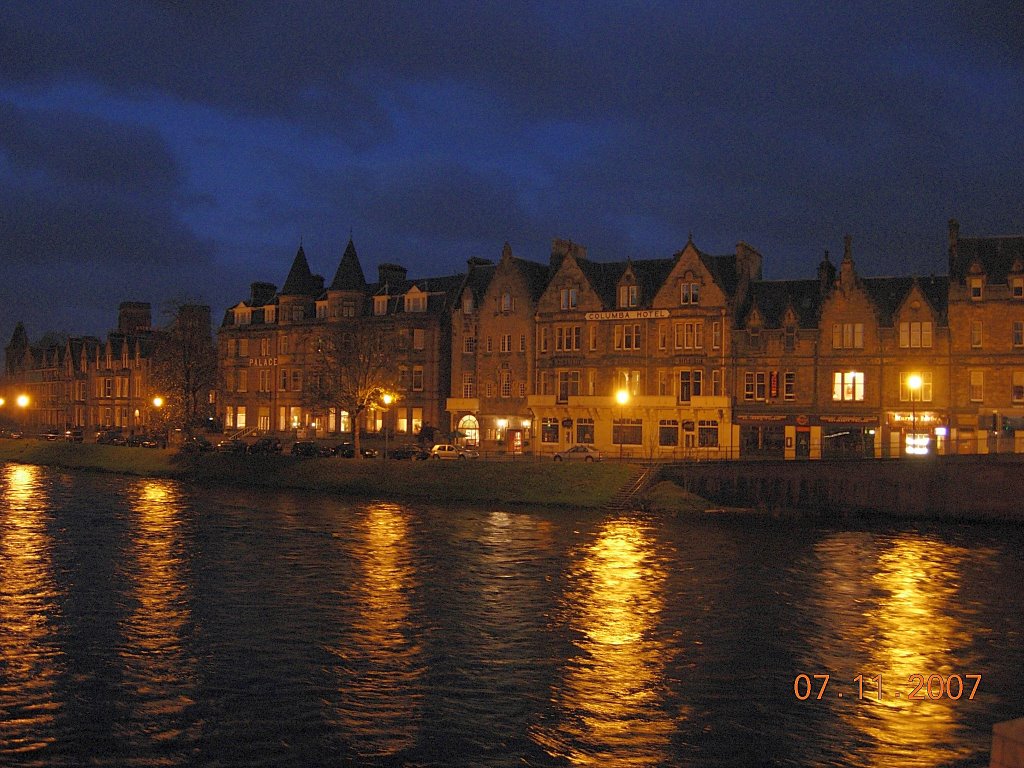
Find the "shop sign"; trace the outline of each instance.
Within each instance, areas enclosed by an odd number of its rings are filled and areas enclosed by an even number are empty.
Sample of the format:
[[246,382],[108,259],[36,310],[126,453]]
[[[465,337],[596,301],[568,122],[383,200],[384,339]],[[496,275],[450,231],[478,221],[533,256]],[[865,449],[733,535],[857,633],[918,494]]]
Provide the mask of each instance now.
[[670,312],[665,309],[652,309],[650,310],[632,310],[589,312],[585,314],[585,319],[594,321],[613,320],[636,320],[669,318]]
[[878,425],[878,420],[877,416],[823,415],[819,417],[821,423],[850,425]]
[[735,418],[736,423],[745,424],[772,423],[781,423],[787,420],[787,416],[782,414],[749,414],[745,415],[736,415]]

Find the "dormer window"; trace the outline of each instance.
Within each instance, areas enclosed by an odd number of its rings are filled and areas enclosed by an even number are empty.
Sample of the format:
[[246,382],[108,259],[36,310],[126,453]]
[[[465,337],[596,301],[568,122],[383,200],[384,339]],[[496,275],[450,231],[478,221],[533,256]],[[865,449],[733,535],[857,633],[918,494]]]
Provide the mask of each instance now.
[[316,304],[316,318],[322,320],[327,318],[328,305],[326,301],[317,301]]
[[277,307],[273,305],[268,305],[264,307],[264,321],[267,323],[275,323],[277,314]]
[[248,307],[244,308],[240,307],[235,310],[235,321],[237,325],[247,325],[251,323],[251,311]]
[[680,284],[680,305],[694,305],[699,304],[700,292],[700,287],[698,282],[684,282]]
[[1024,299],[1024,276],[1015,276],[1010,279],[1011,296],[1015,299]]
[[427,299],[426,295],[419,293],[414,294],[407,294],[405,297],[405,312],[410,313],[420,313],[426,311]]
[[388,295],[374,296],[374,314],[378,316],[382,316],[386,314],[387,310],[388,299]]
[[634,308],[638,306],[639,300],[639,293],[637,285],[623,285],[618,288],[619,308]]
[[980,277],[971,277],[969,283],[970,297],[972,301],[980,301],[983,297],[983,279]]
[[472,294],[467,292],[464,296],[462,302],[462,310],[463,314],[469,315],[473,312],[474,304]]

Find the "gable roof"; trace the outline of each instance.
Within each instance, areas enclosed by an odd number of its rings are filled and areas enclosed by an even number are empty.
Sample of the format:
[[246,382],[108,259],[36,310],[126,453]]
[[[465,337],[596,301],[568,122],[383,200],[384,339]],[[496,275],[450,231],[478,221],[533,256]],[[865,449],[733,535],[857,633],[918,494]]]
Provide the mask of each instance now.
[[737,318],[739,327],[743,327],[751,309],[756,307],[762,319],[762,325],[766,328],[781,328],[787,308],[792,307],[797,316],[798,326],[802,328],[816,328],[819,324],[822,297],[819,280],[781,280],[777,281],[759,281],[751,283],[746,309]]

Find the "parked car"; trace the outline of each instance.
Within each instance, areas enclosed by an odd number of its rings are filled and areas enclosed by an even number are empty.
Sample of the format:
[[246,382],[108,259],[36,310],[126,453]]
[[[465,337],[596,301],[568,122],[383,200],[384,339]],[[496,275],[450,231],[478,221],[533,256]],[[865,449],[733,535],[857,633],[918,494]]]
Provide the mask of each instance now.
[[280,439],[275,437],[261,437],[248,447],[249,454],[279,454],[283,451]]
[[165,447],[165,444],[161,436],[154,435],[143,433],[128,436],[126,444],[130,447],[137,447],[156,448]]
[[120,429],[108,429],[97,433],[96,440],[96,444],[117,445],[123,446],[127,444],[127,438]]
[[577,445],[565,450],[555,453],[553,457],[555,461],[580,461],[589,462],[602,461],[603,457],[601,452],[589,445]]
[[388,452],[388,457],[397,460],[425,460],[430,458],[430,453],[419,445],[415,444],[404,444]]
[[[355,452],[354,443],[346,441],[338,445],[335,449],[334,454],[343,458],[354,458]],[[363,447],[359,451],[364,458],[375,458],[379,455],[377,450]]]
[[216,447],[216,451],[222,453],[245,454],[248,449],[248,444],[243,440],[235,438],[230,438],[219,441]]
[[313,441],[297,441],[292,445],[291,452],[292,456],[307,457],[324,457],[334,455],[334,450],[327,446],[323,446]]
[[45,431],[45,436],[46,440],[51,441],[55,441],[62,437],[62,433],[57,428],[53,427]]
[[474,449],[450,444],[435,444],[430,451],[431,458],[436,459],[456,459],[479,458],[479,452]]
[[83,442],[84,436],[83,429],[79,427],[80,428],[69,428],[64,431],[64,441],[71,442],[79,443]]
[[185,439],[182,445],[181,450],[185,452],[196,453],[208,452],[214,450],[213,444],[202,435],[195,435]]

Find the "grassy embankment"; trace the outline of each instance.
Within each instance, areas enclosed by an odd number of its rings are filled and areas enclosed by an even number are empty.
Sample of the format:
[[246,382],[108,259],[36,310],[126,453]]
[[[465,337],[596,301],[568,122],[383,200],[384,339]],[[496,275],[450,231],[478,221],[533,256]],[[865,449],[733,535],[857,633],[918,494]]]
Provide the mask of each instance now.
[[310,489],[365,498],[425,499],[438,503],[500,504],[596,508],[606,504],[634,472],[632,465],[612,463],[578,465],[528,459],[513,461],[393,461],[340,459],[296,459],[290,456],[178,455],[175,451],[29,440],[0,440],[0,460],[130,475],[168,477],[201,484],[229,484],[257,487]]

